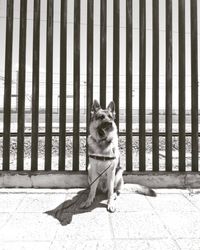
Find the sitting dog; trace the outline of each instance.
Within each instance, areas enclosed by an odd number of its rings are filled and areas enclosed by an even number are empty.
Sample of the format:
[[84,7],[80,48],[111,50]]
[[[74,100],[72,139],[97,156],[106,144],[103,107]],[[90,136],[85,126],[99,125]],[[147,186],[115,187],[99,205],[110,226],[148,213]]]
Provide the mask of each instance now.
[[[88,152],[89,156],[88,179],[89,185],[91,185],[89,195],[86,201],[81,204],[81,208],[85,208],[90,207],[95,197],[97,188],[104,192],[108,192],[108,197],[107,210],[110,212],[115,212],[116,208],[115,201],[117,196],[120,192],[123,186],[123,170],[120,166],[120,155],[118,145],[118,138],[117,127],[114,121],[115,119],[115,105],[113,101],[108,105],[107,109],[102,109],[99,103],[95,99],[92,107],[90,127],[89,128],[90,134],[88,138]],[[142,194],[154,196],[154,191],[146,187],[138,185],[135,191]],[[98,177],[105,171],[105,172],[99,179]]]

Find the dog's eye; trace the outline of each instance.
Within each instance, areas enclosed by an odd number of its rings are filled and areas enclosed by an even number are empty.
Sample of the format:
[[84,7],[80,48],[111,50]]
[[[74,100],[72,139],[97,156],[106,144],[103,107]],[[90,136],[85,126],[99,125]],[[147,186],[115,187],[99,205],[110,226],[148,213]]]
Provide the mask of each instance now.
[[109,119],[113,119],[112,115],[110,114],[108,115]]
[[102,120],[106,117],[102,114],[102,116],[101,114],[98,118]]
[[103,114],[102,115],[98,115],[96,118],[99,120],[103,120],[105,117]]

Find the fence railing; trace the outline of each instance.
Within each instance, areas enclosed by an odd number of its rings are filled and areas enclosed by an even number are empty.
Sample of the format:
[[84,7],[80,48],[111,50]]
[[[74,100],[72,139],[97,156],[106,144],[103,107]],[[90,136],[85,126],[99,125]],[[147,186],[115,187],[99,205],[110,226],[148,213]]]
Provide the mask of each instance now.
[[[147,15],[146,0],[135,1],[125,0],[125,43],[122,44],[120,33],[121,29],[120,22],[124,17],[120,12],[122,7],[122,0],[113,0],[112,14],[107,11],[108,1],[100,0],[99,71],[99,99],[102,107],[106,107],[107,95],[107,90],[108,47],[108,18],[110,14],[113,19],[112,68],[113,96],[116,106],[116,125],[120,127],[119,113],[120,109],[120,85],[121,45],[125,46],[125,103],[126,119],[124,130],[119,130],[119,136],[124,136],[126,171],[133,171],[133,138],[138,137],[139,156],[138,160],[139,172],[147,171],[146,146],[146,138],[151,136],[152,150],[152,172],[161,170],[159,165],[160,149],[160,138],[165,137],[165,171],[173,171],[173,136],[178,137],[178,171],[186,171],[186,137],[191,137],[191,171],[198,171],[198,142],[199,138],[198,127],[198,35],[197,0],[189,0],[190,27],[191,91],[191,131],[186,132],[186,30],[185,26],[186,20],[185,0],[179,0],[177,12],[178,18],[178,99],[178,130],[173,132],[173,62],[173,37],[172,0],[165,1],[165,46],[165,96],[160,96],[160,47],[161,43],[159,39],[161,14],[159,10],[159,0],[151,0],[152,10],[151,16],[152,26],[152,97],[146,96],[146,73],[149,62],[146,49],[147,39]],[[86,68],[86,105],[87,109],[86,116],[86,128],[83,132],[80,127],[80,101],[82,97],[80,91],[80,67],[81,61],[80,56],[83,43],[81,39],[81,0],[73,0],[73,11],[68,9],[70,0],[60,0],[60,37],[59,52],[60,61],[59,72],[60,94],[58,131],[53,131],[53,115],[52,111],[53,99],[53,93],[54,29],[54,11],[55,0],[46,0],[46,78],[45,131],[39,131],[40,62],[41,52],[40,44],[41,38],[41,13],[41,0],[35,0],[31,10],[33,14],[32,77],[32,110],[31,131],[25,131],[25,99],[26,77],[26,57],[29,52],[26,45],[28,12],[27,7],[27,0],[20,0],[19,51],[17,125],[17,132],[11,132],[11,105],[13,49],[14,0],[7,0],[5,58],[3,130],[0,134],[3,139],[3,153],[2,170],[6,171],[10,170],[10,143],[11,137],[17,137],[17,158],[16,170],[20,171],[24,170],[24,137],[31,137],[31,165],[30,170],[34,171],[38,170],[38,141],[40,137],[45,137],[44,164],[44,171],[52,170],[52,137],[56,135],[59,139],[58,170],[62,171],[66,169],[66,141],[66,137],[72,136],[72,171],[80,171],[80,136],[88,137],[88,126],[90,118],[90,111],[94,94],[94,68],[95,64],[94,57],[96,46],[94,42],[94,10],[96,11],[94,0],[83,1],[87,4],[86,43],[87,52],[85,56]],[[133,12],[136,1],[139,12],[139,25],[138,29],[139,51],[139,59],[138,63],[139,71],[139,122],[138,131],[133,131],[133,70],[135,61],[133,51],[136,39],[133,35],[134,26],[133,19]],[[73,13],[73,118],[71,131],[66,130],[67,103],[66,99],[68,90],[67,79],[67,70],[68,60],[67,53],[68,31],[68,12]],[[152,130],[146,131],[146,98],[152,98]],[[160,98],[165,98],[165,130],[161,131],[159,127],[160,123],[159,114],[159,102]],[[86,166],[89,159],[85,156]]]

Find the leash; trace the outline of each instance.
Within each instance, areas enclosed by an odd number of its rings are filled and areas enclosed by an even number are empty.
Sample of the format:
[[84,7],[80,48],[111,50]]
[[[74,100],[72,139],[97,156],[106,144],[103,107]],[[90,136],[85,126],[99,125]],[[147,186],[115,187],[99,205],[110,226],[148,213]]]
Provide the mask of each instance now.
[[112,163],[113,162],[111,162],[108,167],[101,172],[89,185],[84,191],[83,189],[83,191],[80,195],[75,201],[71,203],[67,206],[62,209],[67,209],[71,207],[72,206],[77,203],[78,199],[79,201],[80,199],[83,195],[84,194],[86,194],[84,193],[90,189],[90,188],[102,175],[111,167]]

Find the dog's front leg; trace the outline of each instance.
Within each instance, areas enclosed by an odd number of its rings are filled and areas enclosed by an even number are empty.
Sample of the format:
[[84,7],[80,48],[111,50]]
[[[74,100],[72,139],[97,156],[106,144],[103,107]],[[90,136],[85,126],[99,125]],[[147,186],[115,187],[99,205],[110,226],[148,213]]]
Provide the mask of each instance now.
[[97,178],[97,174],[92,172],[91,170],[91,176],[89,176],[89,184],[91,184],[92,183],[91,187],[90,185],[90,190],[89,195],[86,201],[82,203],[81,203],[80,207],[83,208],[87,208],[91,206],[93,201],[95,197],[96,191],[99,181],[99,179],[98,179],[93,183],[92,182]]
[[114,189],[115,175],[115,170],[113,170],[108,173],[108,200],[107,210],[110,212],[115,212],[116,210],[116,203],[115,201],[116,197],[114,193]]

